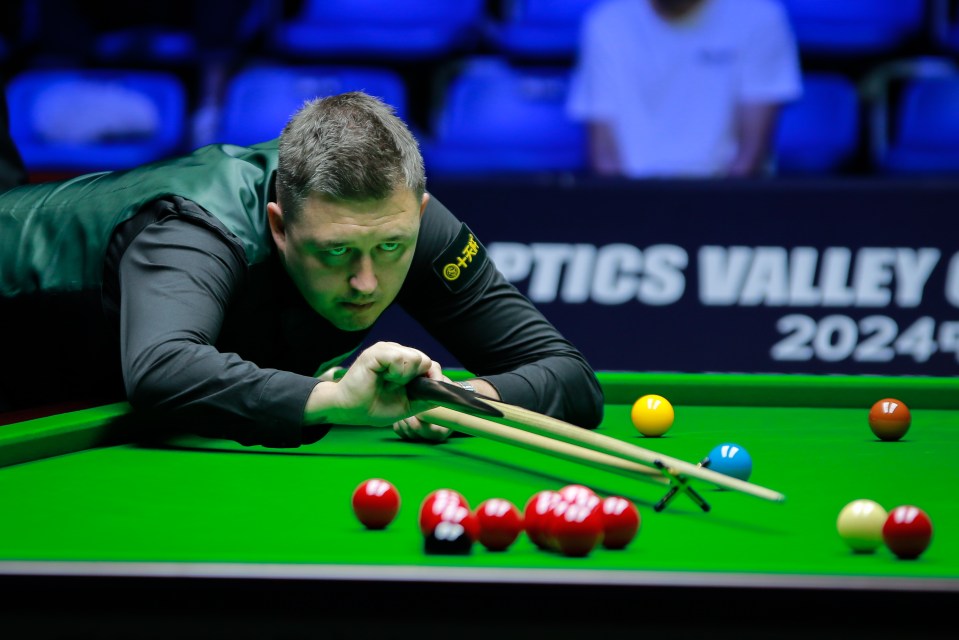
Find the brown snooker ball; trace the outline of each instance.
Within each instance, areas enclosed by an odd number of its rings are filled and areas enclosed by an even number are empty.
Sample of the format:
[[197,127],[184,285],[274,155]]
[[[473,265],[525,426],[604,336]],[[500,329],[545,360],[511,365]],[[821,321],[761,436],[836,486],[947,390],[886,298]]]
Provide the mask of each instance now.
[[869,411],[868,422],[871,430],[878,438],[884,441],[897,441],[905,435],[911,424],[911,414],[904,402],[894,398],[883,398],[875,403]]

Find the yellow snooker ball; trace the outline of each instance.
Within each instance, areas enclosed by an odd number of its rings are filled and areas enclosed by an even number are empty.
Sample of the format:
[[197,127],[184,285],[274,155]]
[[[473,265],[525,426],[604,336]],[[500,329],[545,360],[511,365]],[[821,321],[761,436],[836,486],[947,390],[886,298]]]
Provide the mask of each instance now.
[[666,433],[672,425],[674,420],[674,410],[669,401],[660,395],[650,394],[640,397],[633,405],[631,411],[631,420],[636,429],[643,435],[647,437],[659,437]]
[[882,529],[887,517],[887,513],[882,506],[873,500],[865,499],[857,499],[847,504],[841,511],[837,520],[837,529],[840,536],[851,549],[858,553],[870,553],[876,550],[883,542]]

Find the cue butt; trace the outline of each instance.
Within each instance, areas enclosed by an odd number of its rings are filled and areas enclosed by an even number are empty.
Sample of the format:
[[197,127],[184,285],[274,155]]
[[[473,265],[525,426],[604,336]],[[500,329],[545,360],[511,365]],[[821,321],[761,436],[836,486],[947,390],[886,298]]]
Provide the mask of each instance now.
[[545,436],[645,465],[667,467],[673,472],[713,483],[718,486],[774,502],[782,502],[786,499],[783,494],[761,486],[643,448],[524,408],[494,400],[485,400],[504,414],[503,422],[524,431]]

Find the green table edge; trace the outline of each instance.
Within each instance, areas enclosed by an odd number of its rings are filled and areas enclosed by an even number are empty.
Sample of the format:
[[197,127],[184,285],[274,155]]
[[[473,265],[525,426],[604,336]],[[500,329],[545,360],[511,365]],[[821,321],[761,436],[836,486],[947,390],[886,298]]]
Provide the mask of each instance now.
[[125,441],[128,429],[120,418],[131,413],[132,409],[127,402],[111,404],[0,426],[0,467],[12,465]]
[[649,393],[662,395],[675,405],[730,406],[754,406],[864,408],[867,412],[876,401],[888,397],[899,399],[912,409],[959,409],[959,377],[814,375],[799,374],[671,373],[643,373],[607,371],[596,373],[609,404],[631,404],[642,395]]
[[[959,409],[959,378],[780,374],[676,373],[646,373],[603,371],[596,373],[608,404],[631,404],[643,394],[664,395],[673,405],[734,406],[776,406],[861,408],[866,412],[877,400],[887,397],[897,398],[913,409]],[[127,441],[132,431],[122,418],[133,410],[127,402],[111,404],[0,426],[0,467]],[[473,376],[465,370],[447,370],[446,374],[453,380],[462,380]]]

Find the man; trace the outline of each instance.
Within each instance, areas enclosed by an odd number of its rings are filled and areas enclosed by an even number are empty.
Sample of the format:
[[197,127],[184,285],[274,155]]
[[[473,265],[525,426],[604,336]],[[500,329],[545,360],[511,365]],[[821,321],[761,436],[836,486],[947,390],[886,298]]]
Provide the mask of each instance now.
[[779,109],[802,93],[798,51],[784,10],[773,0],[611,0],[597,4],[583,19],[578,60],[567,104],[569,116],[588,123],[591,167],[597,174],[637,178],[753,176],[768,170]]
[[[87,175],[66,182],[23,186],[0,197],[0,294],[21,319],[20,302],[28,309],[82,291],[102,292],[102,314],[114,337],[78,363],[121,372],[124,391],[134,408],[169,415],[194,432],[276,447],[295,446],[321,438],[332,424],[392,425],[403,438],[444,439],[449,431],[410,416],[426,407],[409,401],[404,386],[416,376],[446,379],[439,364],[420,351],[394,343],[378,343],[362,350],[338,381],[332,374],[356,354],[371,327],[386,308],[396,300],[479,378],[470,382],[478,392],[592,428],[601,420],[602,393],[586,361],[496,269],[471,231],[425,191],[425,171],[415,138],[385,103],[356,91],[307,103],[288,123],[278,140],[248,147],[212,144],[184,157],[127,171]],[[36,329],[22,324],[7,335],[11,346],[21,345],[20,366],[5,366],[7,402],[65,378],[60,367],[70,364],[65,356],[34,371],[40,382],[23,385],[20,374],[46,340],[24,340],[21,332]],[[60,304],[30,316],[50,338],[86,320]],[[67,392],[89,376],[68,376]]]

